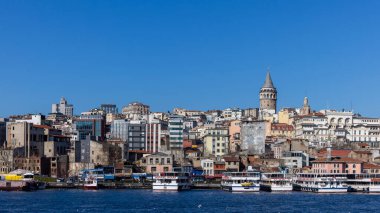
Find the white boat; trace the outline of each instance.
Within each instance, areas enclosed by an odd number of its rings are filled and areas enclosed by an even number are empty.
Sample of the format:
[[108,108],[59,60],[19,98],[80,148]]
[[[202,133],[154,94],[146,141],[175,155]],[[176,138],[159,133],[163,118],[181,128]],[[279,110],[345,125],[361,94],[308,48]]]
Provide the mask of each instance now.
[[98,185],[97,178],[92,176],[89,176],[85,178],[85,181],[83,187],[86,190],[96,190],[98,189]]
[[27,191],[32,191],[38,189],[38,182],[34,181],[34,175],[32,172],[25,170],[18,169],[7,174],[0,175],[0,191],[22,191],[20,190]]
[[352,174],[348,175],[347,185],[349,186],[349,191],[361,192],[365,192],[380,193],[380,175],[378,174]]
[[260,172],[252,171],[248,171],[246,172],[227,172],[223,174],[222,179],[222,184],[221,182],[222,189],[227,191],[234,192],[258,192],[260,189],[260,182],[261,176]]
[[266,191],[274,191],[272,192],[281,191],[291,191],[293,190],[292,179],[290,176],[290,175],[282,173],[262,173],[261,180],[260,189]]
[[188,190],[191,189],[191,181],[189,173],[177,172],[166,172],[162,173],[158,173],[153,176],[153,190],[174,191]]
[[347,178],[347,174],[330,173],[328,174],[306,173],[300,173],[295,176],[293,183],[293,189],[297,191],[303,191],[321,193],[343,193],[348,191]]

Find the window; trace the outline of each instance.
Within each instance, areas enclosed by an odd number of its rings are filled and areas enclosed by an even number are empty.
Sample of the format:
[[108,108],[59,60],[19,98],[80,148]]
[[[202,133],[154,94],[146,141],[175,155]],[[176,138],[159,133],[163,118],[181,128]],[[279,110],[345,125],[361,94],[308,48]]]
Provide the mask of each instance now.
[[171,163],[171,159],[169,158],[167,158],[167,164],[170,164]]

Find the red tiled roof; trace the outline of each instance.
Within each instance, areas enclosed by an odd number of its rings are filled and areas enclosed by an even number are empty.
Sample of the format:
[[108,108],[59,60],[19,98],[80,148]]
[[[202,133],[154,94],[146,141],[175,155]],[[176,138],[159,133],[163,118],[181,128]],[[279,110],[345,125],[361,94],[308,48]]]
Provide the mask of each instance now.
[[[352,150],[351,150],[331,150],[331,157],[348,157],[351,151],[352,153]],[[322,151],[321,149],[317,155],[318,156],[325,156],[327,155],[327,151],[326,149],[322,149]]]
[[240,161],[238,157],[224,157],[223,159],[227,162],[239,162]]
[[363,165],[363,169],[380,169],[380,165],[368,163],[364,163]]
[[37,128],[50,129],[54,129],[52,127],[45,125],[33,125],[33,127]]
[[354,150],[353,152],[360,154],[372,154],[372,152],[368,151],[363,151],[365,150],[361,151],[363,150]]
[[283,123],[278,123],[276,124],[272,124],[272,125],[271,129],[274,130],[278,130],[289,131],[293,131],[294,129],[295,128],[291,125],[290,125]]
[[363,161],[357,159],[349,158],[336,158],[329,160],[325,158],[320,158],[322,159],[318,159],[311,162],[316,163],[333,163],[337,162],[336,163],[340,162],[347,163],[363,163]]

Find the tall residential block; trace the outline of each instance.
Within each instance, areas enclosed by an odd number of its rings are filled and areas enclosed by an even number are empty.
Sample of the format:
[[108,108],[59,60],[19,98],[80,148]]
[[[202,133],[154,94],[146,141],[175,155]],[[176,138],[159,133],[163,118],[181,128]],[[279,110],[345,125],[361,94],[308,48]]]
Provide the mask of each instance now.
[[74,108],[72,104],[68,104],[66,99],[63,96],[58,104],[52,104],[52,113],[61,113],[65,115],[70,117],[74,115],[73,114]]

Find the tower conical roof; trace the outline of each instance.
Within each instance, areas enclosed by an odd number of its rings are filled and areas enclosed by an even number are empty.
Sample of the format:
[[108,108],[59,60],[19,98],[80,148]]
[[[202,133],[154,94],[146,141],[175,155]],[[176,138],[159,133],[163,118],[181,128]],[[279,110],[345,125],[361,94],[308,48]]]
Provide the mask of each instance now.
[[271,76],[269,71],[268,70],[266,77],[265,82],[262,88],[275,88],[272,81]]

